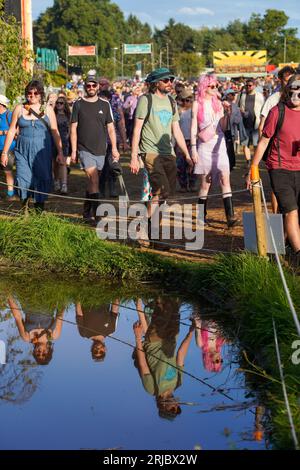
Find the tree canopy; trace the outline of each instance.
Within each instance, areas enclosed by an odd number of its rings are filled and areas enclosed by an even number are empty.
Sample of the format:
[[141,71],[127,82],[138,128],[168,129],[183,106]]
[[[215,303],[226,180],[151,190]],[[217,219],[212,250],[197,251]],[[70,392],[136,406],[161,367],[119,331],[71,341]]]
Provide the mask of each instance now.
[[29,79],[28,73],[24,70],[23,65],[24,61],[27,56],[26,49],[21,36],[21,28],[14,17],[9,17],[4,15],[4,4],[3,0],[0,0],[0,69],[1,73],[0,78],[5,83],[6,87],[5,93],[9,99],[13,100],[17,97],[23,94],[25,85]]
[[[155,67],[160,64],[164,66],[169,65],[177,73],[190,73],[198,71],[204,66],[212,66],[212,52],[220,50],[254,50],[267,49],[269,62],[277,64],[285,60],[298,62],[300,58],[300,41],[297,37],[297,29],[287,27],[289,18],[283,10],[269,9],[263,14],[253,13],[247,21],[236,20],[229,22],[226,27],[216,27],[212,28],[204,27],[197,29],[176,21],[171,18],[164,28],[152,30],[149,24],[141,22],[135,15],[129,15],[127,19],[117,5],[108,0],[55,0],[53,6],[40,15],[34,26],[34,38],[36,46],[57,49],[61,57],[65,58],[66,44],[82,45],[98,43],[100,69],[110,76],[115,64],[117,68],[117,74],[121,74],[121,43],[141,43],[150,42],[154,44],[155,58]],[[152,66],[151,56],[133,56],[125,57],[124,74],[132,75],[136,62],[143,60],[144,64],[144,72],[148,72]],[[95,61],[76,57],[76,64],[95,65]],[[189,59],[194,65],[188,66]],[[286,50],[284,55],[284,47],[286,43]]]

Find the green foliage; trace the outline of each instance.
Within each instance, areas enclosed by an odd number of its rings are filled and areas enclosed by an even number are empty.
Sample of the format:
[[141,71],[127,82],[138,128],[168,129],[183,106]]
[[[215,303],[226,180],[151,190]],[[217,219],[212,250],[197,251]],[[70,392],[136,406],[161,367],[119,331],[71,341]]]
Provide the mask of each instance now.
[[8,17],[1,14],[1,3],[0,6],[0,62],[1,78],[3,79],[6,86],[6,94],[11,101],[23,94],[25,86],[29,79],[29,75],[24,69],[23,64],[26,57],[28,57],[21,35],[21,30],[20,26],[16,21],[14,17]]
[[[287,40],[287,48],[286,61],[300,61],[300,41],[297,37],[297,30],[293,28],[287,28],[288,17],[283,10],[267,9],[264,15],[253,13],[248,21],[235,20],[229,23],[227,27],[194,29],[171,18],[164,28],[152,31],[150,25],[142,22],[134,15],[130,15],[126,20],[120,8],[109,0],[55,0],[53,7],[49,8],[39,17],[34,26],[34,37],[36,46],[57,49],[61,57],[65,58],[67,44],[81,45],[98,43],[99,49],[99,73],[110,78],[121,75],[121,43],[154,43],[155,65],[170,66],[177,75],[193,76],[198,74],[203,65],[212,66],[212,51],[224,50],[267,49],[270,62],[277,64],[284,61],[284,36]],[[125,55],[123,66],[124,76],[132,76],[136,69],[136,63],[142,61],[144,75],[152,69],[152,59],[150,55]],[[95,58],[74,57],[73,62],[81,66],[95,68]],[[203,54],[198,67],[195,54]],[[113,61],[115,47],[117,47],[115,65]]]
[[178,75],[182,77],[198,77],[200,73],[205,67],[205,59],[197,54],[190,52],[182,52],[178,53],[174,61],[174,64]]

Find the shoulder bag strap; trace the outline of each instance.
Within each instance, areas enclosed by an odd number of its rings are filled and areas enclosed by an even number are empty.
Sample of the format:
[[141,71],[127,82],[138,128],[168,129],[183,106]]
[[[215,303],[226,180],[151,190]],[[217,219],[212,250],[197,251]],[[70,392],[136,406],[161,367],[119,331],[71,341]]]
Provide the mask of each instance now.
[[29,112],[39,119],[45,126],[51,133],[51,128],[47,121],[42,116],[37,113],[31,108],[29,108]]

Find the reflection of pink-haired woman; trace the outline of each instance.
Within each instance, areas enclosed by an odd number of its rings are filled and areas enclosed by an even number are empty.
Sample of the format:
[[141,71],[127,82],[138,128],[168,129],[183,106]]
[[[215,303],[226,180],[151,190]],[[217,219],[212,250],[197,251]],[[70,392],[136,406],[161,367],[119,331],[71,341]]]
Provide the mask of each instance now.
[[203,363],[205,369],[211,372],[221,372],[222,366],[222,346],[225,342],[223,338],[219,334],[215,326],[214,322],[208,321],[202,321],[198,318],[194,318],[196,343],[198,347],[202,349],[202,353]]
[[225,211],[228,227],[232,227],[238,222],[234,215],[230,179],[230,169],[224,133],[228,126],[228,120],[231,110],[230,105],[226,102],[222,106],[217,86],[217,81],[215,75],[205,75],[200,77],[198,87],[197,100],[193,105],[193,111],[191,135],[191,142],[193,159],[198,158],[198,162],[195,164],[194,173],[200,177],[200,184],[199,197],[198,204],[204,205],[204,220],[206,216],[207,197],[212,182],[216,181],[220,184],[222,192]]

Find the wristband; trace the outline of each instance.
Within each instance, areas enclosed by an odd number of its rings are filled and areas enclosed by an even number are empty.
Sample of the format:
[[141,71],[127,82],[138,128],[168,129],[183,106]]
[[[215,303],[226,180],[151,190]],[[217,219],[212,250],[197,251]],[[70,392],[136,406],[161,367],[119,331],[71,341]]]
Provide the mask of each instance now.
[[258,181],[260,178],[259,171],[259,167],[257,165],[253,165],[252,163],[250,170],[251,180],[254,181]]

